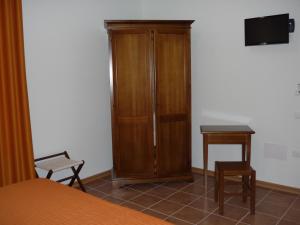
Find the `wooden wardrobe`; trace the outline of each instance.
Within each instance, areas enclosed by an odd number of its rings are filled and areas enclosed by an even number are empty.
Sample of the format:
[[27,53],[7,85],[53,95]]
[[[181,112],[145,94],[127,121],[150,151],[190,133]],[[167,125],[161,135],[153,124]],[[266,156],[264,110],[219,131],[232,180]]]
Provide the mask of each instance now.
[[162,20],[108,20],[104,22],[109,35],[111,108],[113,156],[113,182],[118,185],[134,183],[166,181],[175,180],[192,180],[191,167],[191,76],[190,43],[190,27],[193,21],[181,20],[170,21]]

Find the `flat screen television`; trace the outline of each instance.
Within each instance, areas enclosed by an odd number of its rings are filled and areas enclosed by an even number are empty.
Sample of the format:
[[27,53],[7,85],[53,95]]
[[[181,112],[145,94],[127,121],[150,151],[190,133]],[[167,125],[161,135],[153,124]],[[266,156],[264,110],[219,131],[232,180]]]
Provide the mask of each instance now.
[[257,45],[276,44],[285,43],[289,43],[289,14],[281,14],[279,15],[275,15],[271,16],[261,17],[245,19],[245,46]]

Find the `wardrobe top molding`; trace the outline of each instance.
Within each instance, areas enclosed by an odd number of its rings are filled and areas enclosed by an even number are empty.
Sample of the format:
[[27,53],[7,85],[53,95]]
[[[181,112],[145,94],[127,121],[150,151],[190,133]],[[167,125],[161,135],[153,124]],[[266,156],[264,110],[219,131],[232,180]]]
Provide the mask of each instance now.
[[143,27],[147,28],[159,26],[161,27],[162,26],[178,28],[190,28],[190,25],[195,21],[193,20],[104,20],[104,25],[107,30],[110,30],[124,28]]

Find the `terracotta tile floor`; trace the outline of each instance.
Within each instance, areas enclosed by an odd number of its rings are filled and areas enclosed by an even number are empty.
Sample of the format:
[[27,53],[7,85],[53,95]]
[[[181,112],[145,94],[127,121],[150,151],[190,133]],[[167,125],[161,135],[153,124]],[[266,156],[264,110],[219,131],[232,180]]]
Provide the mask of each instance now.
[[[246,204],[242,202],[241,197],[238,196],[226,198],[225,202],[224,215],[220,216],[218,213],[218,205],[213,201],[214,191],[214,181],[212,177],[208,177],[208,183],[206,187],[203,184],[203,177],[198,174],[194,174],[194,182],[190,183],[184,182],[170,182],[151,184],[143,184],[129,185],[119,188],[113,188],[112,183],[109,177],[86,184],[86,188],[88,193],[97,197],[150,215],[170,222],[174,224],[183,225],[249,225],[300,225],[300,196],[292,194],[261,188],[257,187],[256,206],[256,214],[253,216],[249,214],[249,199]],[[227,182],[227,187],[230,191],[238,187],[233,182]]]

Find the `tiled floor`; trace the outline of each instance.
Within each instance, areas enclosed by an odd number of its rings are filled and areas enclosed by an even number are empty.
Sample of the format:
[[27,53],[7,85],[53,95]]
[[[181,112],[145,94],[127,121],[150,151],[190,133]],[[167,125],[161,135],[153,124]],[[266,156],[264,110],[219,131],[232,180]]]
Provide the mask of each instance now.
[[[213,178],[209,177],[207,188],[203,184],[203,177],[198,174],[194,174],[194,183],[182,182],[175,182],[155,184],[144,184],[130,185],[117,189],[113,188],[109,177],[86,184],[88,193],[111,202],[117,204],[166,220],[179,225],[245,225],[249,224],[254,225],[295,225],[300,224],[300,196],[257,187],[256,214],[253,216],[249,215],[249,201],[244,204],[239,196],[226,198],[224,212],[224,216],[219,216],[217,204],[213,200]],[[230,191],[234,188],[239,188],[239,186],[231,184],[233,183],[228,181],[227,187]]]

